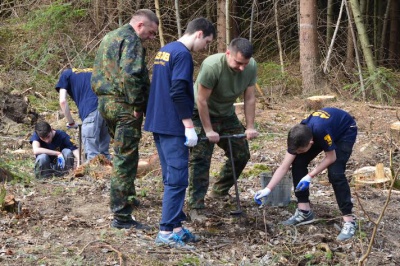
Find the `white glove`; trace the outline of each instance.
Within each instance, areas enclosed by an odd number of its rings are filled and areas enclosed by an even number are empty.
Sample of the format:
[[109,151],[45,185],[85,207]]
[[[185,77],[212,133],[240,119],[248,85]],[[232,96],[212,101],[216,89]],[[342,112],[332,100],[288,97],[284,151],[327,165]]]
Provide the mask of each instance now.
[[186,140],[184,144],[189,147],[193,147],[197,144],[198,138],[198,137],[195,131],[194,127],[187,128],[186,126],[185,130],[185,134]]
[[304,191],[308,189],[311,182],[312,177],[311,176],[307,174],[307,175],[302,178],[296,187],[295,191]]
[[73,128],[78,128],[78,124],[74,122],[73,123],[69,124],[71,123],[67,123],[67,125],[66,125],[68,129]]
[[259,205],[263,204],[262,203],[261,198],[266,197],[271,193],[271,189],[270,189],[267,187],[262,190],[257,191],[254,197],[254,201]]
[[60,169],[64,169],[65,165],[65,160],[62,154],[60,154],[56,157],[58,157],[57,160],[57,164]]

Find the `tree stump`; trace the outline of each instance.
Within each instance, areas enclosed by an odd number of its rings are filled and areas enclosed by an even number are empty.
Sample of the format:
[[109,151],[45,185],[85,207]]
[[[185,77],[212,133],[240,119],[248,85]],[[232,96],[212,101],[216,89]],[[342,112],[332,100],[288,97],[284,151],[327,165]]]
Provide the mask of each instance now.
[[368,185],[376,187],[386,187],[391,180],[392,179],[392,175],[391,171],[389,167],[384,167],[383,163],[379,163],[375,166],[366,166],[358,169],[354,171],[353,176],[355,184],[355,188],[358,189],[364,186]]
[[392,139],[395,143],[400,144],[400,121],[399,121],[392,123],[390,126],[390,134]]
[[306,109],[315,111],[320,109],[327,106],[326,105],[327,103],[332,101],[336,99],[336,96],[332,95],[320,95],[316,96],[312,96],[307,98],[306,101]]

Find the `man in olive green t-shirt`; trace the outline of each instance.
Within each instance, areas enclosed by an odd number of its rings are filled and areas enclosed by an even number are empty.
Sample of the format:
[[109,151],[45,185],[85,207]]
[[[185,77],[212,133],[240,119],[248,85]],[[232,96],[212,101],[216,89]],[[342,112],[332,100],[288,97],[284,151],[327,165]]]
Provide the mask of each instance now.
[[[250,157],[250,153],[247,140],[257,137],[258,133],[254,127],[255,109],[255,89],[257,69],[256,61],[252,58],[253,50],[252,44],[245,38],[235,38],[230,44],[226,52],[209,56],[203,62],[194,86],[195,98],[195,110],[192,119],[200,138],[207,137],[209,141],[200,141],[192,150],[190,154],[189,185],[189,206],[192,218],[198,214],[196,210],[205,208],[204,200],[209,184],[209,172],[214,145],[216,144],[225,151],[227,158],[215,182],[209,195],[210,197],[223,199],[229,196],[228,191],[234,184],[232,167],[227,139],[220,139],[220,136],[246,133],[246,139],[231,138],[236,173],[239,178]],[[244,101],[244,108],[246,127],[242,125],[235,113],[234,104],[238,97],[243,95]]]

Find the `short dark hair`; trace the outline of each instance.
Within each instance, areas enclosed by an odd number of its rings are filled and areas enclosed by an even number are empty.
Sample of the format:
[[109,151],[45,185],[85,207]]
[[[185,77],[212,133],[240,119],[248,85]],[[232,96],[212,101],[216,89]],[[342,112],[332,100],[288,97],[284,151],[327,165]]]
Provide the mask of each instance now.
[[244,38],[234,38],[230,43],[228,48],[232,53],[236,53],[239,52],[247,59],[251,58],[253,54],[253,46],[250,41]]
[[40,121],[36,123],[35,127],[35,131],[37,135],[41,138],[43,138],[47,137],[52,130],[50,124],[44,121]]
[[288,151],[293,154],[296,154],[297,149],[307,146],[313,138],[312,132],[310,128],[306,125],[302,124],[298,124],[293,127],[289,130],[287,141]]
[[148,9],[139,9],[134,13],[133,18],[138,17],[145,17],[152,22],[157,23],[155,24],[159,25],[159,20],[155,13],[152,10]]
[[203,36],[204,38],[211,35],[212,33],[214,39],[216,34],[216,33],[214,25],[208,20],[206,18],[200,17],[201,18],[197,18],[189,22],[185,31],[184,34],[192,34],[196,32],[197,31],[201,31],[203,32]]

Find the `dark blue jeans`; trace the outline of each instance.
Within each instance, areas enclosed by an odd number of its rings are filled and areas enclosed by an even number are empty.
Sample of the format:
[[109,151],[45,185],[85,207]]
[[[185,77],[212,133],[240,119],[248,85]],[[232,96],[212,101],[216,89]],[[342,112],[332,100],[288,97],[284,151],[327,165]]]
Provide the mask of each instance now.
[[[343,216],[352,213],[353,204],[351,200],[351,194],[349,184],[345,175],[346,165],[351,155],[354,142],[347,142],[344,141],[336,143],[336,161],[328,167],[328,175],[329,181],[332,185],[339,208]],[[295,188],[299,182],[308,172],[308,164],[323,150],[314,144],[307,153],[298,154],[292,164],[293,184]],[[298,203],[309,203],[309,190],[296,192],[295,193],[296,198],[297,196]]]
[[154,133],[153,135],[158,152],[162,169],[162,175],[164,187],[164,192],[162,204],[162,212],[160,226],[160,231],[173,231],[174,228],[182,227],[182,221],[186,220],[186,216],[183,210],[186,189],[188,186],[188,171],[189,151],[188,147],[184,145],[185,140],[185,136],[174,136]]

